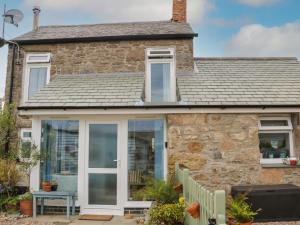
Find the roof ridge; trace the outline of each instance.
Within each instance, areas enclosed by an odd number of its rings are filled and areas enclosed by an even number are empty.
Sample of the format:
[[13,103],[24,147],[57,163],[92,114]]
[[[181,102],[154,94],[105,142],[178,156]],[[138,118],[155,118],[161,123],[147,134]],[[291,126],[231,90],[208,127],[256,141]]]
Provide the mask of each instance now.
[[[83,24],[77,24],[59,25],[48,25],[40,26],[40,28],[44,28],[67,27],[87,26],[91,26],[108,25],[118,25],[135,24],[152,23],[176,23],[170,20],[159,20],[157,21],[135,21],[129,22],[131,21],[125,22],[121,22],[105,23],[101,23]],[[183,24],[187,24],[189,23],[185,23]]]
[[288,57],[285,56],[281,57],[194,57],[194,58],[195,61],[200,60],[260,60],[258,61],[265,60],[289,60],[298,61],[297,57]]

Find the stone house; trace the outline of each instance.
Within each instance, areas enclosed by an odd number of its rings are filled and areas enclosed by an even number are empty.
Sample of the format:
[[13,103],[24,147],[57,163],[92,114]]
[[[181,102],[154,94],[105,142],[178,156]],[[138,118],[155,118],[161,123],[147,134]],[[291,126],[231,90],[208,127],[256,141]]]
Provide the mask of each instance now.
[[38,26],[39,9],[34,9],[34,30],[13,39],[20,45],[20,53],[11,45],[9,49],[5,101],[17,103],[19,112],[18,123],[23,144],[33,143],[48,156],[32,173],[30,187],[34,190],[39,190],[42,181],[57,181],[59,191],[76,191],[81,213],[122,215],[127,208],[147,208],[151,203],[137,198],[137,191],[144,187],[146,176],[164,180],[172,171],[176,161],[188,167],[199,182],[212,189],[224,189],[228,191],[233,184],[265,184],[292,183],[300,185],[300,171],[298,167],[284,164],[284,159],[300,156],[300,63],[294,58],[193,58],[193,40],[197,35],[186,21],[186,0],[173,0],[173,18],[169,21],[146,22],[68,26]]

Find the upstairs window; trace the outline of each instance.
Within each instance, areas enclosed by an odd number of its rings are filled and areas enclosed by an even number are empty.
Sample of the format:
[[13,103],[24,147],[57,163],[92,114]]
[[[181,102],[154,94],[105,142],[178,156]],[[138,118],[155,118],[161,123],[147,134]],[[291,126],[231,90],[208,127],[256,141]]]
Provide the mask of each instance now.
[[289,117],[269,117],[260,119],[259,130],[260,149],[261,157],[261,163],[283,163],[282,159],[294,156],[293,147],[293,140],[292,129],[293,131],[291,120]]
[[47,54],[28,54],[26,58],[26,65],[25,78],[24,97],[25,101],[29,100],[31,98],[42,88],[49,82],[50,78],[50,53],[45,53]]
[[176,102],[176,87],[175,64],[175,53],[174,49],[147,49],[147,58],[146,89],[146,102],[159,103]]

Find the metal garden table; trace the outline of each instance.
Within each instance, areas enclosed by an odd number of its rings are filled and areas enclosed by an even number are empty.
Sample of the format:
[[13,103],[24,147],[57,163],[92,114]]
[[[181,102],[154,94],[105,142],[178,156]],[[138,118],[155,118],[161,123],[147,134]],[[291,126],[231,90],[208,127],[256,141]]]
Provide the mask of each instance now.
[[67,213],[67,218],[69,221],[70,217],[70,208],[72,203],[72,215],[76,214],[75,213],[75,193],[69,192],[60,192],[56,191],[48,192],[41,191],[37,191],[32,193],[33,197],[33,217],[35,220],[37,213],[37,199],[40,198],[41,200],[41,216],[44,212],[44,200],[45,198],[52,199],[66,199]]

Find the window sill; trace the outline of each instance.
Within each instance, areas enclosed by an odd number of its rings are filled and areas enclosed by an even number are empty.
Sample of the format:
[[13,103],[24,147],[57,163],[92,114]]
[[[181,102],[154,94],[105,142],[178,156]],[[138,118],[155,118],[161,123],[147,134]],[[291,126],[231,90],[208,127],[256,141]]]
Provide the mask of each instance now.
[[282,161],[285,159],[262,159],[261,158],[260,163],[263,168],[300,168],[300,165],[293,166],[291,165],[286,164]]

